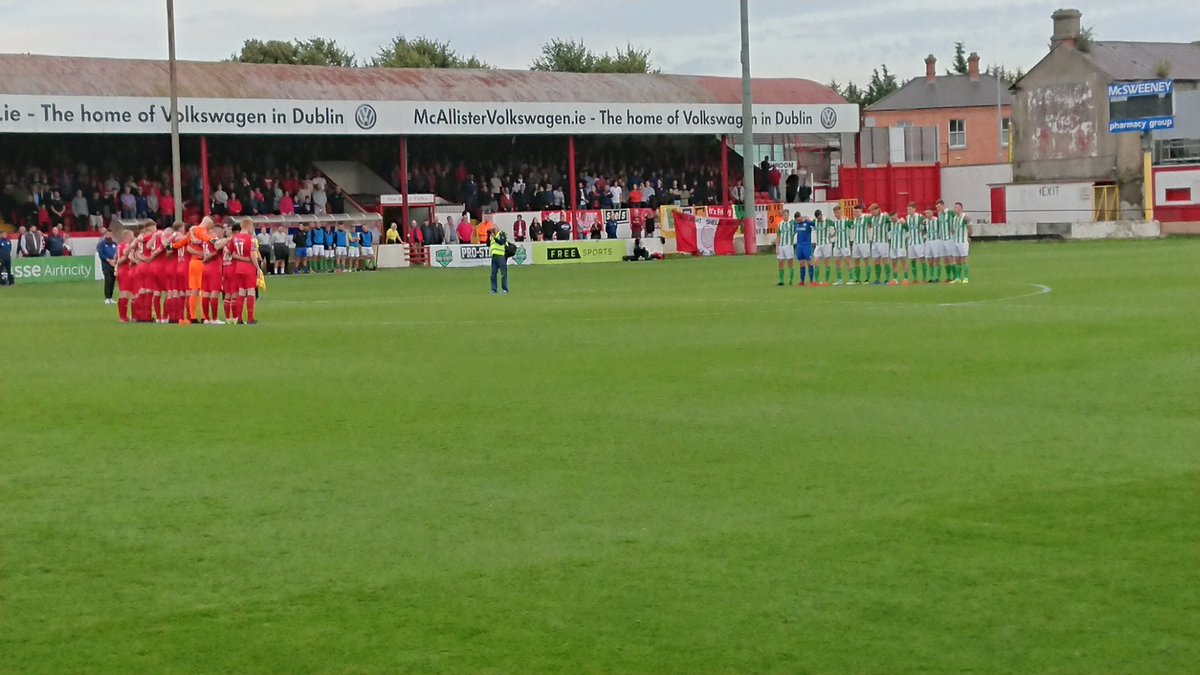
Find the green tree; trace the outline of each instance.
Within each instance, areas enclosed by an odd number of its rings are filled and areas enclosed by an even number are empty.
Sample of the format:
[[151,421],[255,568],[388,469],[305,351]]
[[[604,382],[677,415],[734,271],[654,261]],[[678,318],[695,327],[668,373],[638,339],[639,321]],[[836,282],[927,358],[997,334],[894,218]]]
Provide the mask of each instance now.
[[422,36],[410,40],[402,35],[397,35],[389,45],[382,46],[376,56],[368,64],[373,67],[483,69],[492,67],[474,56],[465,57],[450,47],[448,42],[442,42]]
[[531,66],[531,70],[539,71],[589,73],[594,71],[596,57],[586,46],[582,41],[555,39],[541,45],[541,55],[535,59]]
[[1083,52],[1089,52],[1095,41],[1094,26],[1086,26],[1081,31],[1079,36],[1076,41],[1076,45],[1079,50]]
[[853,81],[848,82],[845,86],[840,85],[835,79],[826,85],[836,93],[841,96],[849,103],[863,105],[864,93]]
[[249,39],[244,41],[241,51],[230,56],[229,61],[249,63],[351,67],[355,66],[355,55],[340,47],[334,40],[318,37],[313,37],[306,40],[295,39],[290,41]]
[[866,98],[872,103],[879,101],[899,88],[897,80],[894,74],[890,72],[885,64],[881,64],[880,69],[874,69],[866,91]]
[[652,67],[651,53],[649,49],[644,49],[628,44],[623,48],[618,48],[612,53],[597,54],[588,48],[582,40],[565,40],[556,38],[541,45],[541,54],[531,63],[531,70],[540,71],[586,73],[655,73],[660,72]]
[[969,68],[966,56],[965,42],[954,42],[954,56],[952,62],[952,68],[946,72],[949,75],[957,74],[960,75],[967,75]]
[[594,72],[603,73],[627,73],[638,74],[657,73],[661,71],[652,67],[651,54],[649,49],[641,49],[628,44],[623,48],[619,48],[611,55],[607,52],[597,58]]
[[864,106],[868,104],[865,96],[865,92],[858,87],[855,83],[851,81],[846,88],[844,96],[848,102]]
[[830,82],[827,86],[844,98],[847,102],[865,107],[881,100],[898,89],[899,85],[895,74],[890,71],[884,63],[878,68],[874,69],[866,87],[861,87],[852,81],[843,86],[836,82],[836,80]]
[[1010,86],[1024,76],[1025,72],[1019,67],[1014,70],[1009,70],[1001,63],[996,65],[990,65],[985,69],[984,73],[1000,79],[1005,84]]

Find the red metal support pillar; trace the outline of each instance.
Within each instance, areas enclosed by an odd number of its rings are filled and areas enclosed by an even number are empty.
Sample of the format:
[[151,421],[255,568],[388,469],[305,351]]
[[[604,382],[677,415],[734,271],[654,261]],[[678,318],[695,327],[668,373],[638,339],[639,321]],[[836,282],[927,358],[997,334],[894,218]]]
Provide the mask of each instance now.
[[[211,184],[209,172],[209,157],[207,137],[203,135],[200,138],[202,193],[203,202],[202,207],[202,212],[205,217],[211,215]],[[182,195],[176,195],[176,199],[182,199]]]
[[578,202],[579,192],[577,185],[576,158],[575,137],[572,135],[568,137],[568,177],[570,193],[571,194],[570,203],[571,212],[570,219],[572,226],[573,238],[578,239],[579,235],[576,213],[579,206]]
[[400,136],[400,171],[402,206],[402,217],[401,232],[403,237],[407,238],[410,226],[410,211],[408,185],[408,159],[407,136]]
[[728,152],[728,137],[725,135],[721,135],[721,165],[722,205],[727,206],[731,203],[730,194],[729,175]]
[[896,191],[895,170],[894,166],[890,161],[886,166],[885,197],[882,201],[881,208],[890,213],[894,212]]
[[935,163],[935,177],[936,179],[934,187],[936,196],[934,200],[935,202],[937,198],[941,198],[942,192],[942,166],[941,162]]
[[862,141],[863,127],[863,119],[861,111],[860,113],[859,130],[856,134],[856,153],[855,162],[858,169],[857,174],[857,193],[855,197],[860,205],[866,206],[864,198],[865,187],[864,189],[865,167],[868,165],[863,156],[863,145]]

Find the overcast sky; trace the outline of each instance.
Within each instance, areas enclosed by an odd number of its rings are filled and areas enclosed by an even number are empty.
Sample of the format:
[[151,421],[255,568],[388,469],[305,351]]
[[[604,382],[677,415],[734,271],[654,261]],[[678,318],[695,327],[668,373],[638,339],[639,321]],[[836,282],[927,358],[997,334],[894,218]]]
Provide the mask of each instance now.
[[[512,2],[449,0],[176,0],[179,58],[216,61],[236,52],[244,38],[285,39],[318,35],[333,38],[363,59],[397,33],[448,40],[455,49],[502,68],[528,68],[542,42],[554,37],[579,38],[601,52],[628,43],[651,48],[655,65],[668,73],[739,75],[738,1],[732,0],[606,0],[597,3],[566,0],[519,0]],[[944,69],[953,53],[953,42],[960,40],[981,54],[983,64],[998,63],[1028,69],[1044,54],[1051,31],[1050,13],[1063,3],[1013,0],[855,0],[851,2],[812,2],[801,0],[751,0],[752,65],[756,77],[803,77],[822,82],[866,79],[877,64],[886,63],[903,80],[923,73],[923,56],[934,52]],[[25,0],[0,0],[0,52],[139,58],[165,58],[165,3],[161,0],[58,0],[48,3]],[[1200,2],[1181,0],[1102,1],[1075,4],[1099,39],[1185,42],[1200,39]]]

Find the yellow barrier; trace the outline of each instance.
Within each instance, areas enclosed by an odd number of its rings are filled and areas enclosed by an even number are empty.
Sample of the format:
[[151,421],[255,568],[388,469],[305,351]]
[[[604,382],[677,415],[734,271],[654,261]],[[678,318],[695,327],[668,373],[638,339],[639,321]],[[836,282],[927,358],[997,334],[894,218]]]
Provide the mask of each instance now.
[[1093,185],[1093,220],[1097,222],[1104,222],[1115,221],[1119,219],[1120,213],[1119,186],[1115,185]]

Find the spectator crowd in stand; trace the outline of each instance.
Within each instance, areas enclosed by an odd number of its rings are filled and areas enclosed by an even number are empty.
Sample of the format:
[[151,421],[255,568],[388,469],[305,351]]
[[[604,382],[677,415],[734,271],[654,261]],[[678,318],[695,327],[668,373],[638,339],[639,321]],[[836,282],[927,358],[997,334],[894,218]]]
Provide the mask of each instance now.
[[[552,162],[536,162],[479,168],[465,162],[423,163],[410,168],[407,188],[411,194],[434,194],[449,201],[462,204],[473,219],[480,220],[484,213],[570,209],[572,193],[580,210],[623,208],[656,208],[670,203],[684,206],[721,204],[726,202],[719,163],[676,164],[667,162],[654,166],[624,163],[610,160],[581,166],[577,174],[575,186],[570,186],[566,169]],[[741,183],[739,175],[731,178],[731,195],[743,193],[733,191]],[[399,167],[392,171],[391,182],[398,187],[400,182]]]
[[[167,186],[171,183],[170,175],[161,169],[118,178],[120,174],[114,171],[102,174],[81,163],[74,167],[28,167],[19,169],[0,163],[0,220],[30,229],[48,232],[54,228],[70,232],[90,231],[98,233],[102,227],[111,226],[114,219],[149,219],[166,225],[173,221],[176,204],[175,197]],[[347,198],[343,190],[329,185],[324,177],[292,170],[276,173],[247,172],[231,164],[212,166],[210,208],[212,215],[233,217],[264,215],[345,213]],[[182,183],[185,187],[184,220],[198,223],[204,198],[203,183],[197,170],[189,166],[182,170]]]
[[[704,139],[674,140],[664,138],[611,140],[580,139],[576,177],[572,186],[562,143],[553,137],[514,140],[478,139],[413,139],[407,181],[410,194],[434,194],[450,202],[463,204],[470,220],[479,221],[492,212],[569,210],[573,201],[583,210],[741,203],[745,195],[739,161],[729,162],[729,195],[723,195],[719,143]],[[58,145],[29,142],[0,159],[0,221],[29,230],[35,228],[44,241],[56,227],[60,232],[99,231],[116,219],[150,219],[166,224],[173,220],[177,196],[171,193],[169,173],[162,164],[136,169],[142,155],[123,144],[98,138]],[[394,154],[368,141],[356,147],[354,139],[267,140],[239,139],[210,140],[214,156],[242,158],[236,161],[213,159],[209,165],[209,209],[214,216],[311,215],[345,213],[349,196],[316,172],[300,170],[322,156],[356,157],[384,175],[398,190],[404,180]],[[807,190],[794,175],[785,178],[765,160],[755,171],[754,186],[776,198],[802,201]],[[198,222],[204,210],[204,181],[195,163],[183,165],[182,193],[184,222]],[[455,222],[437,224],[438,234],[415,222],[397,230],[401,240],[429,238],[451,244],[464,240]],[[559,222],[536,222],[522,223],[527,240],[562,237]],[[600,223],[600,232],[584,231],[579,236],[606,236],[609,224]],[[270,254],[284,250],[272,233]],[[147,153],[159,158],[161,149]]]

